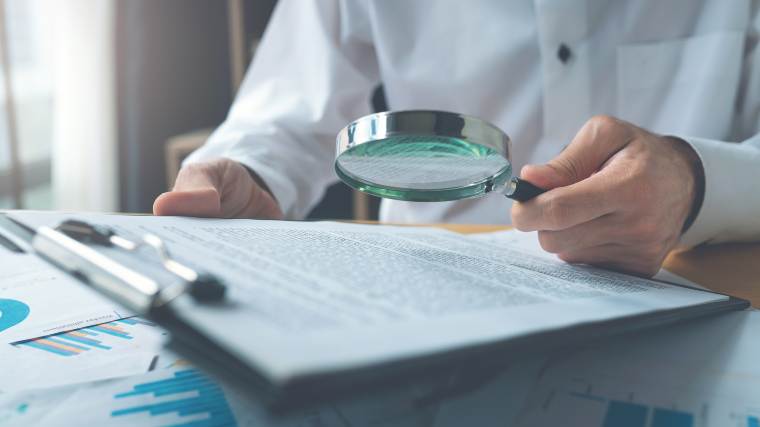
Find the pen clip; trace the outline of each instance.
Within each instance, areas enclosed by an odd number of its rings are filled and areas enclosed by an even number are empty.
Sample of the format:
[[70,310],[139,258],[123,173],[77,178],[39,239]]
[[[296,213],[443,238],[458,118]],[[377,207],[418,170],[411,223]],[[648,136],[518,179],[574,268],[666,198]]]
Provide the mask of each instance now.
[[165,269],[170,272],[181,278],[187,283],[188,287],[187,291],[196,301],[205,302],[219,301],[223,299],[227,288],[214,276],[210,274],[199,272],[179,262],[172,258],[162,239],[154,234],[146,234],[143,238],[143,242],[154,249],[157,253]]
[[[224,298],[226,287],[213,275],[206,273],[200,273],[172,258],[160,237],[153,234],[146,234],[141,241],[135,242],[117,235],[113,229],[74,219],[63,221],[57,228],[42,227],[38,230],[33,242],[35,250],[58,265],[109,294],[113,295],[123,303],[138,312],[146,312],[153,308],[166,304],[185,293],[200,303],[220,301]],[[107,247],[117,247],[128,252],[134,252],[144,246],[148,246],[157,253],[159,262],[166,271],[182,280],[162,287],[159,282],[123,265],[89,246],[85,243]]]
[[109,247],[116,246],[127,251],[132,252],[144,246],[152,248],[156,253],[161,264],[165,270],[181,279],[183,283],[172,286],[160,287],[157,299],[163,304],[186,292],[199,302],[208,302],[219,301],[223,299],[227,288],[214,276],[207,273],[198,272],[174,259],[170,254],[163,241],[160,237],[154,234],[145,234],[138,243],[119,236],[109,227],[94,225],[84,221],[71,219],[62,222],[56,229],[62,233],[80,242],[85,242]]
[[43,226],[37,229],[31,245],[39,255],[102,292],[112,297],[127,308],[140,314],[147,314],[155,307],[160,290],[160,286],[155,280],[117,262],[104,254],[99,252],[64,233],[50,227]]

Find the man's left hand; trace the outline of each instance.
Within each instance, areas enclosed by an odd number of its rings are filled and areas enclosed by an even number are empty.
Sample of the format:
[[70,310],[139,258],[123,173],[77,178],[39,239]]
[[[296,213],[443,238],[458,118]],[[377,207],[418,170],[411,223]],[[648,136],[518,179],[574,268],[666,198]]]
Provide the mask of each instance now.
[[513,224],[519,231],[538,231],[540,244],[546,251],[554,253],[567,262],[598,265],[644,276],[654,275],[671,249],[678,243],[685,221],[695,207],[695,200],[702,200],[698,190],[702,166],[698,156],[686,142],[676,138],[654,134],[631,124],[608,116],[598,116],[589,120],[560,155],[545,165],[528,165],[521,170],[521,177],[540,187],[550,190],[527,202],[515,203],[512,209]]

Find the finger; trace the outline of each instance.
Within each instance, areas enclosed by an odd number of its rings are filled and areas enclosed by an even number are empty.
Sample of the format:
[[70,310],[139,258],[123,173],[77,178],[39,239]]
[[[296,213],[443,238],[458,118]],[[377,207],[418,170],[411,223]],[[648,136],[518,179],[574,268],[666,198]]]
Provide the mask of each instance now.
[[220,175],[225,169],[223,162],[214,161],[206,163],[190,164],[181,169],[175,181],[173,191],[180,191],[204,189],[216,189],[219,194],[221,190],[222,179]]
[[209,217],[217,217],[221,215],[221,180],[218,172],[220,162],[213,161],[205,163],[191,164],[181,169],[175,181],[174,187],[171,192],[161,194],[154,202],[153,209],[155,215],[167,215]]
[[569,263],[578,264],[586,264],[645,277],[651,277],[659,271],[664,256],[656,252],[654,247],[644,246],[631,246],[616,244],[605,244],[599,246],[558,254],[559,258]]
[[600,172],[591,177],[574,184],[554,189],[540,195],[529,201],[513,204],[512,211],[512,222],[516,229],[523,231],[550,230],[554,231],[567,229],[617,211],[623,203],[622,196],[616,189],[614,173]]
[[572,184],[587,178],[600,169],[605,162],[614,154],[630,142],[633,136],[635,127],[623,121],[607,116],[596,116],[586,122],[566,148],[556,157],[544,165],[526,165],[521,171],[522,178],[542,188],[551,189]]
[[153,207],[153,211],[155,215],[166,216],[185,216],[208,217],[218,217],[221,213],[221,204],[219,194],[215,188],[202,188],[197,190],[177,191],[167,192],[160,195],[155,201]]
[[577,251],[582,249],[591,248],[607,244],[619,242],[624,236],[624,227],[621,223],[621,215],[615,213],[611,213],[600,217],[563,230],[551,231],[553,230],[538,231],[538,238],[541,246],[545,251],[556,254]]

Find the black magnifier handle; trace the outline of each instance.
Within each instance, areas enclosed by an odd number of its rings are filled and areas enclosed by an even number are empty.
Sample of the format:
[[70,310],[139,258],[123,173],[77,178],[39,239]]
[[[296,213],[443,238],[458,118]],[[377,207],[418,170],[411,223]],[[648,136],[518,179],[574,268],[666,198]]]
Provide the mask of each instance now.
[[517,177],[513,177],[507,185],[507,188],[504,194],[507,197],[520,202],[525,202],[547,191],[547,190],[540,188],[529,182],[521,179]]

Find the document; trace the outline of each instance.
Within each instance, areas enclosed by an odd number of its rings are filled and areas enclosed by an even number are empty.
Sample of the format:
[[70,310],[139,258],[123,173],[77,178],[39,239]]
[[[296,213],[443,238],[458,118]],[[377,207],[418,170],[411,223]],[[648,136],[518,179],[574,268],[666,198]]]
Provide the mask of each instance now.
[[760,425],[760,340],[760,311],[743,311],[698,320],[690,323],[606,340],[552,357],[540,375],[516,426],[561,425],[571,427],[598,427],[622,425],[639,427],[692,426],[708,427],[739,426],[751,427]]
[[0,344],[0,393],[65,385],[144,373],[159,366],[166,366],[172,357],[166,357],[163,349],[166,339],[166,332],[156,325],[139,318],[132,317],[11,344]]
[[13,253],[0,246],[0,344],[10,343],[115,320],[130,315],[127,311],[32,254]]
[[173,302],[180,316],[252,365],[259,366],[275,383],[314,372],[336,371],[497,342],[546,331],[677,308],[692,307],[727,299],[723,296],[689,289],[584,266],[568,265],[554,259],[438,229],[330,223],[206,219],[19,212],[11,216],[31,226],[54,225],[70,217],[112,227],[119,233],[135,240],[148,231],[163,238],[172,254],[182,261],[220,276],[229,288],[227,305],[202,305],[187,297]]
[[256,426],[262,423],[236,423],[236,418],[231,408],[228,393],[222,388],[196,370],[183,368],[154,371],[147,374],[70,386],[0,395],[0,426],[69,426],[73,425],[110,426],[147,426],[192,425],[219,426],[244,425]]
[[[542,355],[534,355],[529,359],[517,361],[508,367],[506,371],[496,375],[488,381],[466,392],[452,397],[441,402],[436,412],[435,420],[432,426],[437,427],[449,427],[472,426],[484,427],[495,426],[514,426],[517,418],[525,408],[531,391],[546,365],[548,357]],[[554,425],[564,426],[558,423]]]
[[[537,256],[556,261],[556,256],[543,250],[540,245],[538,239],[537,232],[523,232],[511,229],[501,231],[472,234],[468,236],[483,243],[487,243],[493,245],[507,247]],[[662,267],[653,278],[657,280],[703,290],[707,289],[706,288],[683,277],[669,271]]]
[[[319,426],[330,427],[362,426],[381,427],[418,427],[431,426],[432,416],[424,409],[411,409],[409,397],[414,393],[406,392],[399,393],[406,402],[399,404],[400,399],[375,400],[373,408],[370,404],[351,405],[347,407],[327,406],[283,419],[271,419],[263,407],[234,388],[214,380],[191,367],[158,370],[140,375],[62,387],[0,395],[0,425],[9,427],[36,426],[43,427],[81,425],[104,426],[192,426],[309,427]],[[380,413],[379,408],[396,408],[391,412]],[[404,406],[406,411],[398,412]]]
[[593,344],[520,362],[473,390],[441,401],[421,404],[432,389],[421,385],[367,399],[356,399],[337,405],[328,405],[283,421],[269,420],[260,406],[228,384],[206,379],[189,366],[171,368],[123,378],[55,388],[0,394],[0,426],[115,425],[137,425],[154,426],[202,421],[221,424],[232,417],[237,425],[269,427],[322,426],[432,426],[439,427],[469,425],[485,426],[500,425],[535,426],[552,425],[594,427],[629,425],[640,427],[691,426],[718,427],[729,425],[753,427],[760,419],[760,368],[757,363],[760,346],[756,338],[760,333],[760,311],[744,311],[706,318],[685,324],[597,341]]

